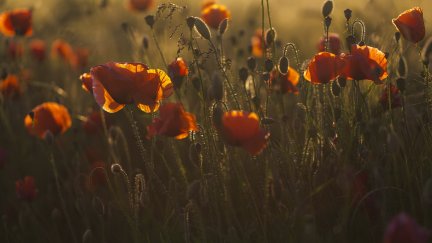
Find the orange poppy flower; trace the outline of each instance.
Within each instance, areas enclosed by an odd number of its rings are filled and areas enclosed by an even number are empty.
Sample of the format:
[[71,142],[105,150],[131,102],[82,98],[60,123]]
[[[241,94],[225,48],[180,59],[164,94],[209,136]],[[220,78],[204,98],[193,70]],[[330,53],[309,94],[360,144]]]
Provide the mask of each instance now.
[[371,80],[378,84],[382,83],[382,80],[388,77],[387,68],[387,60],[384,53],[377,49],[369,46],[351,45],[351,53],[348,55],[342,55],[341,58],[345,61],[345,65],[342,71],[342,75],[349,79],[356,80]]
[[218,129],[221,136],[229,145],[235,146],[239,146],[246,150],[252,155],[258,155],[267,146],[270,134],[264,130],[259,126],[259,118],[257,114],[253,112],[249,113],[244,111],[228,111],[223,114],[222,119],[221,125]]
[[20,82],[19,84],[18,77],[15,75],[9,74],[6,78],[5,80],[0,83],[0,91],[4,97],[11,98],[15,98],[20,96],[22,92]]
[[201,13],[201,17],[207,25],[214,29],[218,29],[219,25],[224,19],[229,18],[230,18],[230,13],[226,6],[218,4],[213,4],[203,9]]
[[48,130],[54,135],[62,134],[67,131],[71,126],[71,118],[69,113],[66,107],[57,103],[53,102],[46,102],[39,105],[32,110],[33,114],[32,113],[32,118],[30,114],[25,117],[24,122],[25,126],[30,134],[39,137],[43,139],[47,134]]
[[[341,48],[341,41],[339,35],[336,33],[329,33],[328,40],[328,44],[329,49],[328,51],[336,55],[340,54]],[[325,51],[325,47],[326,37],[322,37],[319,42],[317,48],[319,52],[323,52]]]
[[214,4],[216,4],[216,1],[214,0],[204,0],[202,4],[202,5],[201,9],[203,10],[208,7]]
[[43,40],[35,39],[37,40],[33,40],[30,44],[30,53],[32,57],[36,60],[40,62],[44,61],[46,56],[46,46],[44,41]]
[[23,180],[17,180],[15,184],[16,192],[17,197],[22,200],[30,202],[34,200],[35,199],[37,195],[37,191],[35,183],[34,177],[30,176],[25,176]]
[[386,87],[383,91],[379,100],[382,106],[385,110],[389,109],[389,88],[390,88],[390,97],[391,107],[392,109],[400,107],[402,107],[402,101],[400,91],[395,85],[391,84],[390,86],[391,87]]
[[254,36],[252,36],[251,41],[252,55],[259,58],[260,56],[261,58],[264,54],[263,46],[264,40],[262,35],[262,31],[263,30],[259,29],[257,31],[256,29]]
[[171,81],[167,74],[163,71],[158,69],[149,69],[146,65],[139,63],[119,63],[112,62],[94,67],[90,70],[92,86],[93,95],[97,103],[107,112],[114,113],[122,109],[127,104],[136,104],[138,108],[147,113],[153,112],[158,110],[162,98],[168,98],[173,92],[173,86]]
[[77,65],[78,61],[75,52],[70,44],[63,40],[57,39],[52,44],[52,55],[55,56],[59,57],[70,64],[72,66],[73,66]]
[[168,74],[172,81],[174,85],[174,87],[179,88],[180,88],[185,76],[189,75],[188,74],[188,68],[186,63],[183,58],[179,57],[168,66]]
[[321,52],[316,54],[310,62],[307,69],[304,73],[304,78],[314,84],[323,84],[328,83],[332,81],[338,77],[340,72],[341,66],[341,62],[338,56],[332,53],[328,52]]
[[416,43],[420,42],[425,36],[425,26],[423,16],[423,12],[420,7],[417,7],[407,10],[402,13],[396,18],[392,20],[392,21],[395,26],[405,39],[411,42]]
[[199,131],[196,123],[196,119],[194,115],[185,111],[182,104],[178,103],[167,103],[160,107],[160,113],[159,118],[155,118],[152,124],[146,127],[148,132],[147,137],[150,138],[156,135],[161,135],[170,137],[174,137],[176,139],[183,139],[187,137],[189,131]]
[[3,12],[0,16],[0,32],[7,36],[16,36],[14,35],[23,36],[31,36],[33,31],[32,28],[32,11],[27,9],[17,9],[11,11]]
[[8,40],[7,43],[7,53],[10,58],[13,59],[21,58],[24,52],[24,49],[22,44],[12,40]]
[[128,5],[131,10],[140,11],[145,11],[152,7],[154,4],[154,0],[128,0]]

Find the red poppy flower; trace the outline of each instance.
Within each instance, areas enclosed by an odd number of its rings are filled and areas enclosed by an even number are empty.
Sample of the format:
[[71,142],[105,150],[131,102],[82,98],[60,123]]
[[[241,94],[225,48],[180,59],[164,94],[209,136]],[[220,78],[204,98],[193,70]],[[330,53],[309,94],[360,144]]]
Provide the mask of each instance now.
[[201,13],[201,17],[207,25],[214,29],[218,29],[220,23],[225,19],[230,17],[230,13],[226,6],[218,4],[211,4],[211,5],[203,9]]
[[307,69],[304,73],[304,78],[314,84],[324,84],[334,80],[339,76],[342,64],[340,58],[332,53],[328,52],[321,52],[316,54],[309,64]]
[[3,169],[5,165],[8,161],[8,153],[5,149],[1,148],[0,149],[0,169]]
[[51,47],[52,55],[56,57],[59,57],[68,63],[72,66],[76,66],[78,62],[76,54],[71,45],[65,41],[58,39],[53,42]]
[[[92,93],[97,103],[107,112],[114,113],[122,109],[127,104],[136,104],[138,108],[147,113],[153,112],[158,110],[161,100],[170,96],[173,91],[173,86],[171,81],[164,71],[157,69],[149,69],[146,65],[139,63],[119,63],[112,62],[94,67],[90,70],[92,86]],[[84,79],[87,83],[90,79]],[[88,84],[83,86],[89,87]]]
[[[395,85],[391,84],[390,87],[390,96],[391,108],[397,108],[402,106],[402,102],[401,98],[400,91]],[[389,109],[389,87],[387,86],[383,91],[379,101],[384,109],[386,110]]]
[[416,43],[420,42],[425,36],[425,26],[423,16],[423,12],[420,7],[417,7],[407,10],[402,13],[396,18],[392,20],[392,21],[395,26],[405,39],[411,42]]
[[16,98],[20,96],[22,92],[20,82],[19,84],[18,77],[15,75],[9,74],[6,78],[6,79],[1,82],[0,85],[0,91],[4,97],[11,98]]
[[57,103],[53,102],[46,102],[39,105],[32,110],[32,118],[30,114],[25,117],[24,123],[28,131],[31,135],[37,136],[41,138],[45,138],[49,130],[53,135],[61,134],[67,131],[71,126],[71,118],[68,111],[66,107]]
[[405,213],[400,213],[391,220],[385,232],[384,237],[384,243],[426,243],[430,237],[431,234],[430,231],[418,225],[415,220]]
[[257,31],[256,29],[254,36],[252,36],[251,41],[252,55],[256,57],[261,57],[265,54],[264,53],[263,47],[264,41],[262,34],[262,30],[260,29],[259,29]]
[[381,84],[383,79],[388,78],[387,67],[387,60],[384,53],[377,49],[369,46],[351,45],[351,53],[348,55],[342,55],[342,59],[345,60],[345,66],[343,69],[342,73],[346,78],[354,80],[369,80],[373,81],[378,84]]
[[22,200],[30,202],[34,200],[35,199],[37,195],[37,191],[35,183],[34,177],[30,176],[26,176],[23,180],[17,180],[15,184],[17,197]]
[[188,135],[189,131],[199,131],[196,123],[196,119],[194,115],[185,111],[181,103],[167,103],[160,107],[160,113],[159,118],[155,118],[152,124],[147,127],[148,132],[147,137],[150,138],[155,135],[161,135],[171,137],[178,139],[185,139]]
[[[329,47],[328,51],[336,55],[339,55],[341,50],[341,41],[339,35],[336,33],[329,33],[328,40],[328,47]],[[319,52],[323,52],[327,50],[325,50],[326,37],[322,37],[319,42],[317,48]]]
[[43,40],[35,39],[37,40],[33,40],[30,44],[30,53],[32,57],[36,60],[40,62],[44,61],[46,57],[46,46],[44,41]]
[[230,111],[224,113],[222,117],[222,121],[218,129],[221,136],[225,140],[227,144],[234,146],[239,146],[246,150],[252,155],[258,155],[267,146],[270,134],[264,130],[259,126],[259,118],[257,114],[253,112],[249,113],[244,111]]
[[179,88],[180,88],[185,76],[189,75],[188,74],[188,68],[186,63],[183,58],[179,57],[168,66],[168,74],[172,81],[174,85],[174,87]]
[[7,53],[10,58],[13,59],[21,58],[24,52],[24,49],[22,44],[12,40],[8,40],[7,43]]
[[154,0],[128,0],[128,4],[130,9],[132,10],[139,11],[145,11],[152,7],[154,4]]
[[7,36],[16,36],[14,35],[23,36],[31,36],[33,31],[32,28],[32,14],[31,10],[25,9],[18,9],[10,11],[4,12],[0,15],[0,32]]

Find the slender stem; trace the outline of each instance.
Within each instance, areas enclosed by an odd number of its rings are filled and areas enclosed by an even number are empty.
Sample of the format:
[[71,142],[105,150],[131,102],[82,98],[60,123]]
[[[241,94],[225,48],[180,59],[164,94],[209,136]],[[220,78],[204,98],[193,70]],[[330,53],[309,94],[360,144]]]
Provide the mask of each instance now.
[[66,220],[68,225],[68,227],[71,233],[71,235],[73,242],[78,243],[72,224],[69,213],[68,214],[66,203],[62,194],[61,186],[60,185],[58,172],[55,161],[54,157],[54,153],[53,148],[50,153],[50,161],[53,171],[55,179],[56,186],[58,195],[60,199],[62,209],[65,215]]
[[154,161],[148,161],[146,155],[146,149],[144,148],[144,144],[142,139],[140,135],[139,129],[137,125],[135,119],[134,121],[133,110],[127,106],[126,110],[128,111],[126,115],[132,128],[135,139],[142,159],[145,165],[146,169],[150,176],[154,174],[154,165],[151,163]]
[[236,103],[237,109],[240,109],[241,107],[239,102],[236,96],[236,92],[235,92],[234,88],[229,80],[228,76],[222,64],[219,56],[218,51],[214,44],[210,39],[209,42],[214,52],[220,71],[221,70],[226,82],[227,82],[231,95]]
[[157,38],[153,29],[152,30],[152,36],[155,43],[157,49],[160,55],[165,67],[167,67],[168,66],[165,58],[161,48],[159,44],[159,42]]

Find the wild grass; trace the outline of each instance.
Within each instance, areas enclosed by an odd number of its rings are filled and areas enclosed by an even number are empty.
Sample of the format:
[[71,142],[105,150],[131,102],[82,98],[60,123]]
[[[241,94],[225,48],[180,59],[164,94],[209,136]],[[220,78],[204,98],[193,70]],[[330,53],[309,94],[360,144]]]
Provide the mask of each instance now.
[[[0,69],[7,73],[18,74],[23,88],[23,94],[17,99],[0,98],[0,146],[8,152],[7,164],[0,171],[0,212],[2,219],[0,242],[325,242],[382,242],[384,233],[391,219],[400,212],[406,212],[425,228],[432,229],[432,152],[430,67],[422,62],[419,53],[428,39],[414,45],[402,39],[396,41],[391,20],[404,10],[416,6],[423,7],[428,38],[431,3],[416,1],[397,3],[390,1],[366,1],[362,3],[347,3],[335,0],[331,24],[326,26],[321,11],[323,1],[218,1],[227,5],[232,15],[225,33],[212,30],[210,39],[188,26],[186,20],[189,16],[200,16],[201,1],[156,1],[161,5],[143,13],[129,12],[122,1],[109,1],[103,8],[100,1],[2,1],[1,11],[19,7],[34,8],[34,36],[29,38],[0,36],[0,44],[13,40],[25,46],[34,38],[42,39],[48,43],[60,38],[77,47],[89,48],[90,54],[87,66],[75,69],[58,58],[52,58],[47,44],[47,59],[41,64],[31,59],[26,50],[21,58],[10,58],[5,44],[0,46]],[[106,113],[95,103],[93,96],[82,90],[79,76],[93,66],[111,61],[122,62],[139,62],[167,71],[167,65],[177,57],[185,58],[190,74],[167,101],[182,103],[188,112],[195,114],[199,129],[181,141],[159,135],[148,140],[146,128],[157,115],[142,112],[132,105],[114,114]],[[348,52],[344,39],[351,34],[364,43],[388,53],[388,77],[381,85],[365,80],[339,80],[323,85],[313,85],[302,77],[321,37],[328,37],[328,32],[338,32],[343,41],[343,52]],[[227,145],[217,128],[222,113],[230,110],[243,110],[257,113],[262,127],[270,133],[269,145],[258,155],[252,156],[241,148]],[[37,105],[46,101],[54,101],[66,105],[72,117],[72,127],[64,134],[45,140],[29,135],[23,124],[24,117]],[[276,68],[281,56],[288,57],[290,66],[300,72],[299,93],[282,94],[267,84],[269,59]],[[266,58],[256,58],[256,68],[248,68],[251,38],[260,27],[264,36],[273,28],[277,34],[275,40],[266,50]],[[36,198],[30,202],[16,198],[15,181],[29,175],[33,176],[38,190]],[[383,92],[390,84],[400,88],[401,108],[379,103]],[[88,134],[82,124],[93,110],[102,116],[96,133]],[[349,8],[353,10],[351,22],[346,21],[343,11]],[[246,85],[239,76],[241,68],[247,71]],[[153,16],[154,24],[149,26],[148,15]],[[405,59],[404,71],[399,65],[401,58]],[[406,82],[397,81],[402,76]]]

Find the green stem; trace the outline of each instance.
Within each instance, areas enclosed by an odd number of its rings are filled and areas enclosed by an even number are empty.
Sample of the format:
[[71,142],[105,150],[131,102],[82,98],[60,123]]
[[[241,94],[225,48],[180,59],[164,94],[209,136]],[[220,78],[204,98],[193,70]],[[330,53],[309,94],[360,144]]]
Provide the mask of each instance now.
[[68,225],[68,227],[71,233],[71,235],[73,242],[78,243],[76,236],[74,232],[70,216],[67,210],[66,203],[62,194],[62,190],[60,185],[58,172],[55,161],[54,156],[54,152],[55,151],[51,150],[50,155],[50,161],[53,171],[55,179],[56,186],[58,195],[60,199],[62,209],[65,215],[66,220]]

